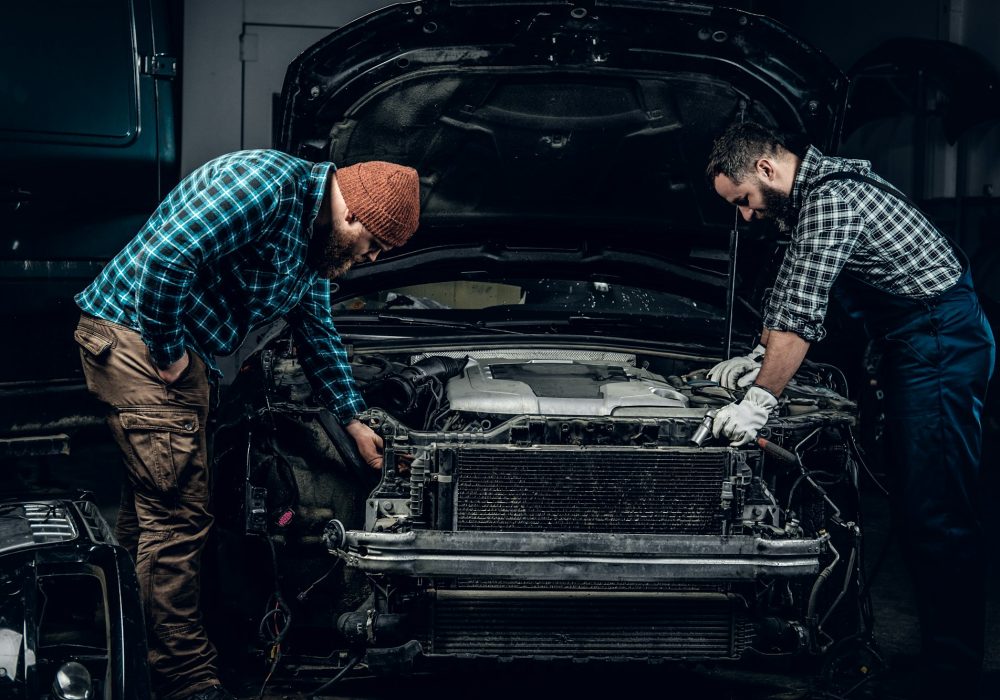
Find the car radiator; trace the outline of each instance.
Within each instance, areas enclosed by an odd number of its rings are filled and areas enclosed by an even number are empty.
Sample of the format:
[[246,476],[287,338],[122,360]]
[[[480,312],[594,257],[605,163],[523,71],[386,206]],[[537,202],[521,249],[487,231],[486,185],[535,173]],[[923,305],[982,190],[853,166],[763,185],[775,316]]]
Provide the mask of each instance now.
[[428,651],[432,655],[445,655],[550,659],[598,660],[739,659],[752,640],[752,627],[743,615],[737,614],[732,599],[722,594],[625,592],[596,594],[577,591],[437,591]]
[[723,502],[734,467],[735,451],[726,449],[670,448],[635,449],[591,447],[583,448],[480,446],[439,447],[437,459],[441,472],[452,474],[439,485],[437,527],[444,529],[471,531],[631,533],[668,534],[724,534],[725,520]]
[[[620,533],[666,535],[725,535],[734,498],[732,477],[743,465],[738,451],[721,448],[647,448],[437,444],[430,460],[430,475],[412,474],[413,497],[424,503],[422,526],[443,530],[477,532],[560,533]],[[430,656],[596,660],[739,659],[752,641],[753,628],[727,583],[707,581],[665,582],[493,579],[472,577],[437,581],[424,638]]]

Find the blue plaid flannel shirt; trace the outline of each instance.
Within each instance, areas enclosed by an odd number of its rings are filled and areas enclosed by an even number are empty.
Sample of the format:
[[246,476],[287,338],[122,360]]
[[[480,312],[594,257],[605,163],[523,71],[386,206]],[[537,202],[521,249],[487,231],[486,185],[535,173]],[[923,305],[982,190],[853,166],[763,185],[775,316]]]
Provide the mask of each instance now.
[[74,300],[83,312],[139,331],[156,366],[164,367],[181,358],[187,347],[201,355],[216,376],[221,375],[211,356],[233,353],[251,330],[283,317],[291,325],[301,364],[312,386],[315,398],[345,424],[366,407],[356,388],[344,346],[334,326],[330,308],[330,285],[305,263],[313,220],[317,216],[332,163],[314,164],[271,149],[230,153],[207,163],[182,180],[164,200],[138,234]]
[[886,182],[871,171],[869,161],[825,157],[816,147],[810,147],[801,162],[792,186],[791,205],[799,211],[797,223],[766,307],[763,324],[765,328],[793,332],[812,343],[825,337],[824,321],[831,287],[843,269],[882,290],[914,299],[933,298],[953,285],[961,275],[961,266],[949,242],[922,213],[899,199],[867,183],[848,180],[829,181],[816,188],[812,184],[830,172],[853,171]]

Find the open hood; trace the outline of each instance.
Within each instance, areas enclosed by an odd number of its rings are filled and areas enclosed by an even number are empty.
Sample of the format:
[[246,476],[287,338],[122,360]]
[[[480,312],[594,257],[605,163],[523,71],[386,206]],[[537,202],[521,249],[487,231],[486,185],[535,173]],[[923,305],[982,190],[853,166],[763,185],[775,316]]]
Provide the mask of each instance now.
[[673,2],[477,2],[469,0],[431,0],[392,6],[352,22],[307,50],[289,68],[283,89],[278,147],[302,157],[344,165],[375,158],[417,167],[422,179],[421,246],[451,235],[468,236],[470,224],[479,231],[536,238],[538,230],[568,229],[581,238],[609,242],[635,232],[670,232],[670,236],[644,236],[643,246],[676,245],[688,237],[704,244],[715,237],[725,250],[734,212],[707,188],[703,172],[713,138],[739,117],[766,122],[830,151],[835,147],[842,119],[847,80],[833,64],[772,20],[737,10]]

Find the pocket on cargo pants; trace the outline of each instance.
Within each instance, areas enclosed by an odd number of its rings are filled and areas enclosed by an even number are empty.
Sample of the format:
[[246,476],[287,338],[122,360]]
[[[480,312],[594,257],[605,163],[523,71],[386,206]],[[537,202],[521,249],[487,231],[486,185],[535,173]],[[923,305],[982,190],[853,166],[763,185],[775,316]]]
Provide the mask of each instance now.
[[190,493],[201,499],[207,499],[205,465],[191,463],[201,461],[199,452],[201,437],[198,410],[178,407],[123,407],[118,409],[118,419],[129,449],[133,477],[144,491],[175,496]]
[[106,363],[109,352],[116,346],[115,339],[101,329],[96,323],[84,318],[79,323],[74,332],[74,339],[79,347],[82,366],[87,387],[89,392],[101,400],[107,402],[107,394],[103,369]]

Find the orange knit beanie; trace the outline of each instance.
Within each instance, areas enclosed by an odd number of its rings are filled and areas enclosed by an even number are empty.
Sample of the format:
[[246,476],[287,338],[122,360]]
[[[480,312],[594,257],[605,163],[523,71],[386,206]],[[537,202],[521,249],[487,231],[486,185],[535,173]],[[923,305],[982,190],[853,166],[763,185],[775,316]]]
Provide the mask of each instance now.
[[384,243],[393,246],[403,245],[415,231],[418,225],[420,209],[418,172],[412,168],[382,161],[367,161],[336,170],[336,178],[347,207],[375,237]]

